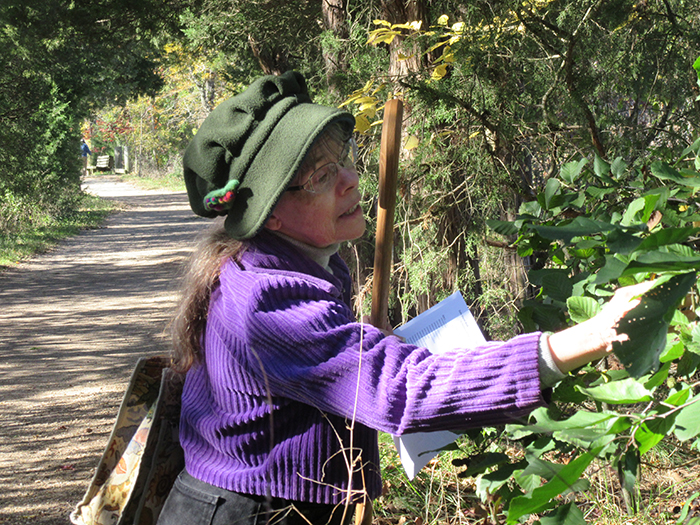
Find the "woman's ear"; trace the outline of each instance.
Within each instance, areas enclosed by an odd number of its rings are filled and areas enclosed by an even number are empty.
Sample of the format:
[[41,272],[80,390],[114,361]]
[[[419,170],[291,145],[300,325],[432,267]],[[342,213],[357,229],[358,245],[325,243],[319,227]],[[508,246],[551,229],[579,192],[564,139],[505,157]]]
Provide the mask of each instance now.
[[265,224],[265,228],[272,231],[276,231],[280,229],[282,225],[282,224],[281,220],[273,213],[267,220]]

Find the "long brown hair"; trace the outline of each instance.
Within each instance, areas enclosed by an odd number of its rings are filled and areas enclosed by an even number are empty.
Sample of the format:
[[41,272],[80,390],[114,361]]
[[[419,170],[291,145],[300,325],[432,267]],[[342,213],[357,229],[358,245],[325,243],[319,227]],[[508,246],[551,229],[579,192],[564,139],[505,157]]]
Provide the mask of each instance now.
[[194,365],[202,361],[203,355],[201,340],[205,330],[211,294],[218,283],[222,266],[225,261],[238,258],[245,248],[246,244],[230,237],[223,228],[223,222],[217,221],[216,225],[207,231],[198,245],[190,261],[183,281],[181,298],[172,325],[173,348],[172,353],[172,367],[176,372],[185,373]]

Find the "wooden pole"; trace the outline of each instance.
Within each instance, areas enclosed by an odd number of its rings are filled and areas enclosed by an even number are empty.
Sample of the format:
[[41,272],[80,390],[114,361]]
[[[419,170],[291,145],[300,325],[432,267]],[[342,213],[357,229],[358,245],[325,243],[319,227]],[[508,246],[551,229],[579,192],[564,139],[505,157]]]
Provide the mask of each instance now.
[[[374,271],[372,290],[372,304],[370,320],[374,326],[384,328],[388,314],[388,299],[390,288],[390,280],[393,261],[393,231],[401,137],[401,129],[403,113],[403,102],[399,99],[392,99],[385,104],[380,151],[379,176],[379,197],[377,219],[377,231],[375,248]],[[355,525],[372,525],[372,503],[369,499],[356,505],[355,516]]]
[[396,204],[396,192],[401,139],[401,129],[403,113],[403,102],[399,99],[391,99],[385,105],[380,151],[379,174],[379,197],[377,217],[377,228],[372,293],[371,324],[384,329],[388,314],[388,299],[390,288],[390,280],[393,261],[393,238],[394,216]]

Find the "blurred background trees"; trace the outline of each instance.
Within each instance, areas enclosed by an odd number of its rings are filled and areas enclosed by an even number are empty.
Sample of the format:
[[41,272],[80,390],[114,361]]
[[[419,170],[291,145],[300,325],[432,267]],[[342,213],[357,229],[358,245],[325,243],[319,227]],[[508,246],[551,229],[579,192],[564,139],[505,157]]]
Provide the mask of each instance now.
[[[32,217],[28,210],[60,210],[70,207],[79,187],[78,141],[84,132],[94,152],[108,152],[118,145],[128,145],[135,168],[144,175],[178,172],[182,151],[208,112],[260,74],[295,69],[305,73],[317,102],[336,105],[344,104],[358,116],[362,183],[369,219],[373,219],[382,102],[395,95],[405,100],[404,144],[395,248],[395,290],[390,311],[395,324],[460,288],[490,337],[504,337],[520,330],[514,312],[534,291],[529,285],[526,271],[549,263],[538,251],[517,253],[510,238],[486,230],[486,219],[512,220],[568,161],[621,158],[630,165],[675,158],[698,136],[697,76],[691,65],[700,54],[700,4],[686,0],[546,0],[514,1],[388,0],[361,2],[342,0],[203,0],[62,2],[58,0],[11,0],[0,5],[0,184],[2,229],[9,229],[15,217]],[[366,239],[356,245],[359,301],[364,299],[372,262],[371,226]]]

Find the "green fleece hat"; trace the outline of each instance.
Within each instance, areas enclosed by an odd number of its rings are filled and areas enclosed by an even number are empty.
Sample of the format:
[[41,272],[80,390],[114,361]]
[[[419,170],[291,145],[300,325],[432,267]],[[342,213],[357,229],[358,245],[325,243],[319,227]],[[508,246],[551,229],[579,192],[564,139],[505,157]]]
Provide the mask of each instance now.
[[330,123],[339,122],[351,133],[354,127],[354,117],[345,111],[312,103],[303,76],[291,71],[278,76],[270,75],[258,79],[240,94],[220,104],[205,120],[186,150],[183,160],[184,176],[191,207],[196,214],[206,217],[226,216],[225,227],[229,235],[237,239],[248,239],[257,234],[263,226],[316,140]]

